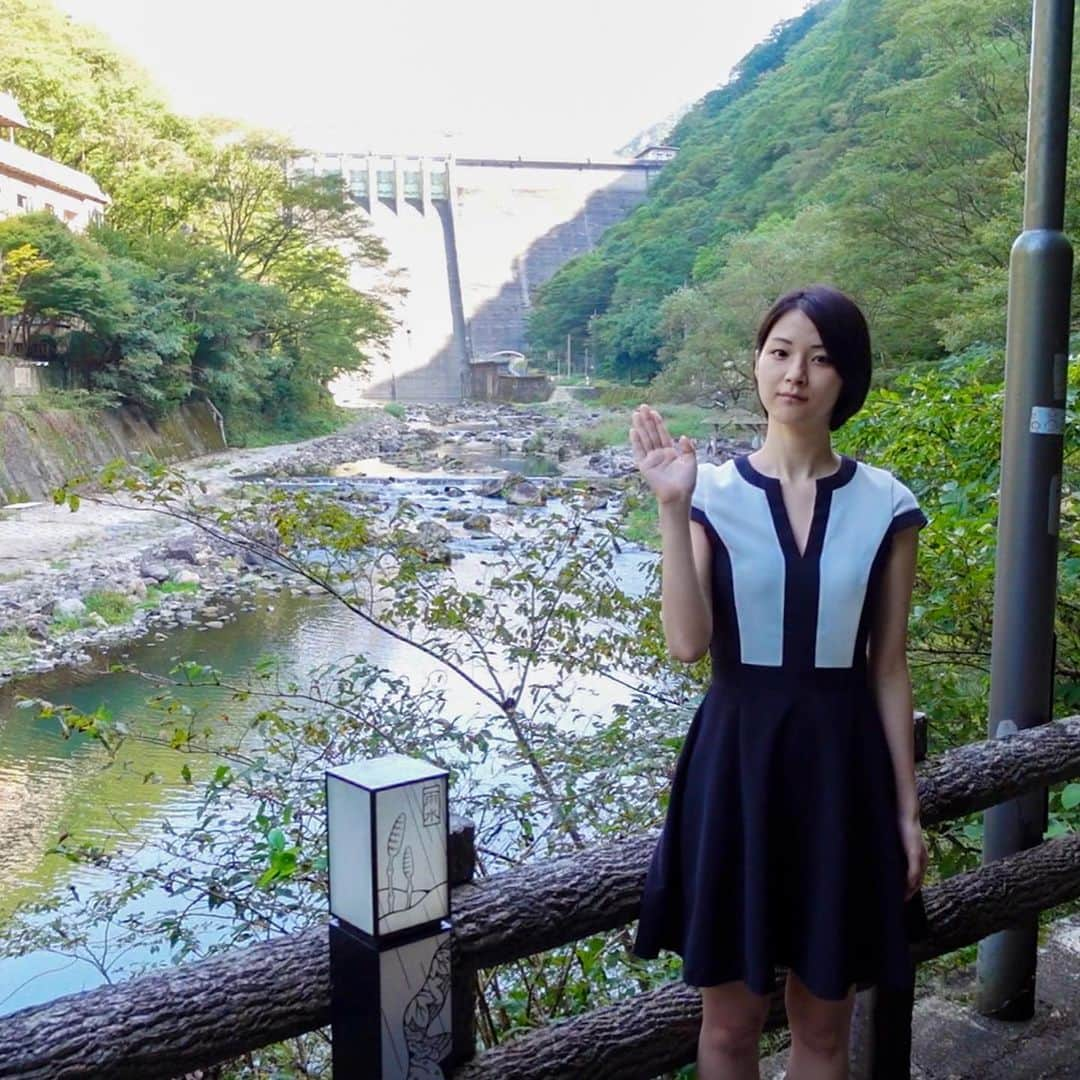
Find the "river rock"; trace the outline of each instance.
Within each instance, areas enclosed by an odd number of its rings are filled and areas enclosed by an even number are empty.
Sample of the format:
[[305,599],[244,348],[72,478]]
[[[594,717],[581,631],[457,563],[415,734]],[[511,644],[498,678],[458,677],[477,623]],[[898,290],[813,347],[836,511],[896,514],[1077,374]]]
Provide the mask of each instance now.
[[463,527],[467,530],[474,532],[490,532],[491,526],[490,516],[480,513],[476,513],[466,517],[463,523]]
[[445,512],[444,516],[446,521],[451,522],[465,522],[470,516],[466,510],[459,508],[453,508]]
[[201,580],[199,574],[192,570],[183,569],[178,571],[172,575],[172,580],[177,584],[200,584]]
[[455,498],[460,498],[465,495],[465,491],[460,487],[453,485],[446,485],[443,490],[444,494],[448,495]]
[[540,506],[546,502],[546,494],[542,488],[528,480],[522,480],[506,490],[505,495],[506,501],[512,505],[521,506]]
[[503,495],[505,486],[508,478],[505,476],[500,477],[493,477],[481,483],[477,488],[478,494],[484,497],[498,497]]
[[170,538],[166,543],[163,551],[164,557],[172,560],[189,562],[194,565],[199,551],[202,545],[198,542],[195,536],[189,534]]
[[85,616],[87,609],[85,604],[79,597],[71,596],[60,597],[54,604],[52,611],[53,617],[64,619],[77,619]]
[[145,560],[140,564],[139,571],[142,577],[158,583],[168,580],[170,576],[170,572],[167,566],[163,562],[155,560]]
[[450,532],[445,526],[438,522],[431,520],[422,520],[416,528],[416,534],[422,546],[427,547],[446,542],[450,537]]
[[109,625],[102,615],[96,612],[90,612],[86,617],[86,621],[88,625],[96,629],[105,629]]

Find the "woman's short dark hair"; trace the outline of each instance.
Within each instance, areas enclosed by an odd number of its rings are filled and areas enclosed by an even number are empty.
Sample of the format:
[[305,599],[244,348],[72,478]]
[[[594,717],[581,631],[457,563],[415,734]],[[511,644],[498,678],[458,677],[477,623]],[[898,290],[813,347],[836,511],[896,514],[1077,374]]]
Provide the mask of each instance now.
[[789,311],[797,309],[807,316],[817,329],[827,353],[842,379],[842,388],[830,419],[830,429],[836,431],[861,408],[869,390],[872,366],[870,336],[866,319],[857,304],[843,292],[826,285],[813,285],[789,292],[777,300],[764,317],[757,332],[755,354],[760,353],[776,322]]

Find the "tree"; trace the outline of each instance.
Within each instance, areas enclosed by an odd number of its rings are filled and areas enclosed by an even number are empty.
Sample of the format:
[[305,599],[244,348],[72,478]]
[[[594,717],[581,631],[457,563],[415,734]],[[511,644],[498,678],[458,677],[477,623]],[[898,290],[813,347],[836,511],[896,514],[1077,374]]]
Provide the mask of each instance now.
[[340,177],[311,175],[296,172],[293,166],[299,152],[286,140],[269,134],[249,134],[216,152],[200,229],[209,233],[246,276],[258,281],[274,278],[277,270],[312,247],[331,247],[353,262],[381,263],[388,254],[380,241],[370,233],[368,223],[349,198]]
[[23,309],[12,316],[15,336],[26,344],[46,330],[54,335],[85,326],[94,331],[107,331],[115,322],[129,299],[122,283],[112,280],[104,251],[91,240],[73,234],[48,212],[14,216],[0,223],[0,256],[21,248],[32,247],[48,263],[24,278],[19,289]]
[[17,316],[21,315],[26,305],[22,290],[31,276],[46,270],[53,264],[30,243],[25,243],[0,253],[0,324],[3,328],[3,335],[0,342],[4,354],[10,355],[14,352],[18,327]]

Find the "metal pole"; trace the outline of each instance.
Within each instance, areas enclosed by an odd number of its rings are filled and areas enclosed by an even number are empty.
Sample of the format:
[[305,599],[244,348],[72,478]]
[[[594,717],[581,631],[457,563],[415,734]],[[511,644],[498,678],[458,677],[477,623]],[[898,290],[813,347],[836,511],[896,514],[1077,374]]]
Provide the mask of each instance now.
[[[1004,416],[992,650],[989,736],[997,739],[1050,720],[1053,695],[1053,631],[1073,248],[1062,233],[1073,26],[1073,0],[1034,0],[1023,232],[1013,245],[1010,264]],[[1017,1020],[1033,1016],[1037,941],[1037,919],[1021,927],[989,936],[978,945],[977,1007],[984,1015]],[[1041,843],[1046,823],[1046,789],[991,808],[984,815],[983,864]]]

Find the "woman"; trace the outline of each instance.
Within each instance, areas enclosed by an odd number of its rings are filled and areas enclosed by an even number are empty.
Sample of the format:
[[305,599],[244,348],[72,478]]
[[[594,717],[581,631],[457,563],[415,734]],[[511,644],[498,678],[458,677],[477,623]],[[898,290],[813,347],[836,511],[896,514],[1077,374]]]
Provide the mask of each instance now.
[[908,488],[886,471],[833,452],[829,435],[861,408],[870,383],[870,338],[864,317],[851,299],[830,287],[814,286],[784,295],[767,313],[757,335],[753,377],[769,423],[761,449],[718,465],[698,465],[690,439],[672,440],[659,413],[644,404],[633,415],[630,438],[636,464],[658,500],[662,541],[662,622],[670,653],[688,663],[711,652],[713,681],[690,726],[674,773],[667,817],[648,872],[634,952],[650,958],[666,947],[682,955],[684,981],[701,989],[703,1012],[697,1063],[702,1079],[758,1077],[758,1044],[778,963],[788,968],[785,996],[791,1037],[789,1080],[847,1076],[848,1034],[856,984],[903,987],[910,975],[908,941],[924,924],[920,887],[927,860],[915,787],[911,685],[906,660],[906,629],[915,570],[917,532],[927,521]]

